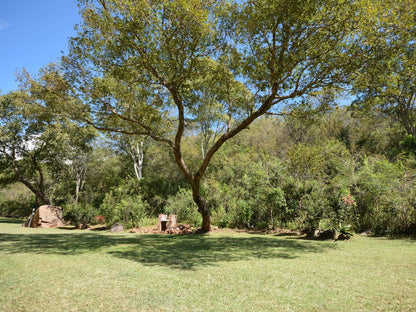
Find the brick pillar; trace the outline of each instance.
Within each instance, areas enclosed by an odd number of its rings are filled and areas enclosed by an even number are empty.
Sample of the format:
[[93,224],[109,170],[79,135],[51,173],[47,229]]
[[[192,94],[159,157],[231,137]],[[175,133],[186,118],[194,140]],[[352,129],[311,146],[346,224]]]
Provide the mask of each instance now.
[[168,220],[167,228],[171,228],[172,226],[172,228],[176,227],[177,223],[177,215],[174,215],[170,214]]

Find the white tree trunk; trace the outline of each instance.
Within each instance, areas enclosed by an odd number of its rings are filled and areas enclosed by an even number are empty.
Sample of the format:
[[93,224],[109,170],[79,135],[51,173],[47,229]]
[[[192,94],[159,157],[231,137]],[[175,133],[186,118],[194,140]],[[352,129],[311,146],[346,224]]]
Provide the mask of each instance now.
[[131,146],[130,152],[129,152],[132,158],[135,172],[137,180],[140,181],[142,178],[142,170],[144,158],[143,147],[143,142],[140,142],[140,144],[138,143],[137,142],[135,146]]
[[75,205],[78,205],[78,203],[80,191],[82,191],[85,182],[85,178],[86,168],[84,163],[83,165],[78,168],[75,169],[76,177],[76,192]]

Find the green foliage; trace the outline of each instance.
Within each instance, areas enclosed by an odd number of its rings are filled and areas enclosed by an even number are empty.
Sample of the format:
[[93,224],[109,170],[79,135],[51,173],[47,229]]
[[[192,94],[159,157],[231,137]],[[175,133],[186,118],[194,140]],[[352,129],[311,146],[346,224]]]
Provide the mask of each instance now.
[[152,217],[148,217],[143,219],[142,219],[140,223],[140,227],[151,227],[156,228],[158,223],[158,218],[155,217],[151,218]]
[[[53,198],[56,184],[66,173],[68,165],[76,156],[89,148],[89,142],[95,137],[95,132],[88,127],[84,127],[77,123],[51,113],[44,107],[45,103],[51,100],[48,96],[41,92],[37,88],[28,86],[26,90],[21,90],[0,96],[0,115],[1,119],[0,128],[0,184],[5,185],[16,182],[24,184],[36,197],[38,204],[49,204]],[[39,88],[43,86],[37,81],[26,78],[25,83],[35,85]]]
[[416,155],[416,137],[415,137],[412,135],[406,135],[403,141],[400,142],[400,146],[403,151],[408,155],[411,154]]
[[64,207],[64,219],[71,222],[74,225],[78,228],[79,227],[83,224],[92,224],[96,223],[96,218],[99,214],[99,213],[98,209],[90,205],[68,205]]
[[25,217],[31,214],[32,209],[36,207],[35,198],[31,192],[21,184],[16,183],[5,187],[7,188],[0,189],[0,215],[2,216]]
[[[355,61],[362,51],[356,48],[356,33],[358,6],[353,1],[285,1],[281,0],[241,1],[174,1],[164,0],[153,2],[143,0],[129,1],[108,0],[104,2],[80,1],[81,22],[76,37],[71,39],[69,53],[63,59],[65,88],[54,90],[68,101],[56,101],[51,109],[66,112],[102,130],[149,137],[166,145],[175,159],[177,165],[193,191],[193,197],[203,218],[203,229],[210,230],[210,205],[200,193],[210,162],[225,143],[250,126],[255,120],[269,112],[290,113],[311,105],[304,105],[308,96],[327,98],[323,107],[327,107],[337,89],[348,81],[348,74],[359,66]],[[243,206],[245,212],[237,223],[260,222],[265,212],[254,211],[255,204],[264,206],[273,220],[273,209],[264,205],[270,189],[253,201],[246,200],[245,195],[237,200],[237,206]],[[195,153],[195,148],[184,148],[191,142],[199,142],[201,153]]]
[[100,213],[105,217],[106,223],[110,226],[117,222],[122,224],[129,228],[134,228],[139,226],[142,220],[147,217],[147,203],[143,201],[141,195],[134,194],[126,192],[125,186],[120,186],[108,192],[105,196],[100,208]]
[[345,224],[340,222],[336,223],[333,223],[331,227],[336,231],[336,239],[339,240],[349,240],[353,235],[351,232],[351,227],[353,227],[349,224]]
[[360,46],[366,53],[362,59],[363,65],[361,70],[355,73],[353,81],[354,86],[353,90],[358,96],[355,105],[364,111],[377,110],[381,111],[386,117],[398,120],[406,134],[415,136],[416,117],[415,110],[415,77],[414,73],[415,65],[416,46],[414,40],[414,30],[416,25],[414,17],[416,6],[413,1],[399,0],[389,1],[363,2],[363,17],[360,27]]
[[198,212],[197,207],[194,202],[192,196],[192,191],[188,189],[181,189],[174,195],[169,197],[167,201],[166,200],[166,205],[164,209],[164,213],[169,214],[174,214],[178,216],[178,222],[183,223],[188,223],[194,226],[197,226],[201,224],[201,216]]
[[414,208],[413,190],[414,182],[406,177],[410,172],[401,163],[391,163],[385,159],[368,158],[364,160],[357,177],[357,186],[355,192],[357,201],[357,205],[360,211],[360,216],[358,225],[360,230],[369,228],[378,234],[382,234],[400,232],[414,224],[413,216],[415,215]]

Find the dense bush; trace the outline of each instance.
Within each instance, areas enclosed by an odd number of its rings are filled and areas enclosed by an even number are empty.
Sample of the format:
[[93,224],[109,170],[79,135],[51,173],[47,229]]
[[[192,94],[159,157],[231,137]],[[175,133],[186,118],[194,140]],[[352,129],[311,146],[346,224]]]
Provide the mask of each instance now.
[[99,210],[91,205],[68,205],[63,208],[64,212],[64,219],[70,222],[77,227],[79,227],[83,224],[93,224],[97,222],[96,218],[99,214]]
[[198,213],[197,208],[192,198],[192,194],[191,190],[187,189],[180,189],[175,195],[168,198],[164,211],[164,213],[169,214],[174,214],[178,216],[178,222],[183,223],[188,223],[195,226],[199,226],[202,220],[201,215]]
[[26,217],[31,214],[32,209],[36,207],[35,196],[26,188],[21,184],[15,183],[3,189],[0,189],[0,216]]
[[100,214],[104,216],[108,226],[114,225],[112,224],[116,223],[120,223],[124,225],[129,228],[138,227],[143,219],[147,217],[147,205],[145,201],[143,201],[140,195],[128,194],[124,192],[123,188],[120,187],[113,190],[106,194],[102,204],[100,208]]

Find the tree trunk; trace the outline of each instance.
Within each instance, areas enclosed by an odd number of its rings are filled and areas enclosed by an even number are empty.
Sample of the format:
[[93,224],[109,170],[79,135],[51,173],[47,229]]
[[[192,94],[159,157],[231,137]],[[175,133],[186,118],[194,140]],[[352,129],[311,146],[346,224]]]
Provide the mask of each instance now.
[[76,186],[76,190],[75,205],[76,207],[78,204],[79,195],[81,183],[81,178],[77,177]]
[[211,214],[208,208],[206,200],[200,195],[199,186],[200,185],[196,186],[193,186],[193,199],[196,204],[198,207],[198,211],[202,216],[202,231],[207,232],[211,231]]
[[25,185],[27,187],[35,194],[36,198],[36,202],[38,206],[43,204],[48,205],[50,204],[50,200],[49,199],[45,193],[43,189],[38,189],[33,186],[30,182],[22,178],[19,178],[19,181]]
[[136,146],[133,146],[131,141],[130,144],[131,144],[129,153],[131,156],[133,161],[134,169],[136,176],[136,177],[139,182],[142,178],[142,170],[144,158],[143,147],[143,142],[140,142],[140,147],[138,142],[137,144],[136,142]]
[[203,219],[202,222],[202,230],[207,232],[211,231],[211,214],[209,210],[206,206],[207,206],[205,202],[205,206],[203,210],[199,210],[201,214]]

